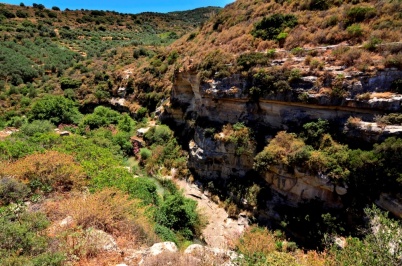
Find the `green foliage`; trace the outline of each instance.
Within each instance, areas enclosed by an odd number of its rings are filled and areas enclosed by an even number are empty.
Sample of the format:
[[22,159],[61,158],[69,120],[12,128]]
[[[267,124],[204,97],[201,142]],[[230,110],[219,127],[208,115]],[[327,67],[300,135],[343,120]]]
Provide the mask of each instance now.
[[313,146],[314,148],[318,148],[321,139],[325,133],[328,133],[329,126],[329,122],[327,120],[319,119],[318,118],[317,122],[310,122],[303,125],[303,130],[302,137],[304,137],[306,143]]
[[107,126],[111,124],[118,124],[121,117],[120,113],[111,109],[107,107],[101,106],[97,106],[92,114],[85,115],[82,119],[80,125],[80,127],[84,127],[88,126],[91,129],[95,129],[101,127]]
[[7,138],[6,140],[0,142],[0,159],[3,160],[13,160],[21,158],[24,156],[32,153],[39,150],[43,150],[44,149],[38,146],[40,145],[35,145],[30,142],[30,140],[24,139],[11,138]]
[[173,242],[177,244],[179,244],[179,242],[177,236],[174,231],[170,229],[165,226],[159,225],[161,224],[156,224],[154,230],[157,235],[164,241],[168,241]]
[[72,79],[68,77],[63,77],[60,79],[60,83],[61,87],[63,90],[68,89],[73,89],[77,88],[81,85],[81,81]]
[[138,178],[132,179],[132,178],[126,181],[125,184],[124,190],[126,190],[128,194],[134,198],[141,199],[144,205],[148,205],[152,204],[153,205],[158,206],[160,202],[160,200],[159,196],[157,192],[157,187],[154,180],[144,177],[142,178]]
[[71,100],[65,98],[61,96],[45,96],[45,97],[37,101],[33,104],[32,108],[28,114],[29,121],[38,120],[48,120],[52,123],[57,125],[61,123],[71,124],[72,123],[77,125],[82,116],[77,107],[76,103]]
[[148,145],[164,145],[173,137],[173,133],[168,126],[164,125],[159,125],[161,126],[157,126],[153,127],[145,133],[144,138],[147,142]]
[[121,131],[114,135],[113,134],[113,138],[112,142],[117,145],[118,145],[125,155],[129,155],[132,154],[132,150],[133,150],[132,144],[130,140],[131,135],[127,132],[125,132]]
[[44,133],[51,132],[54,127],[54,125],[48,121],[46,120],[35,120],[30,123],[27,123],[21,126],[20,130],[20,134],[21,133],[27,136],[33,136],[38,133]]
[[28,13],[21,10],[17,10],[16,12],[16,16],[19,18],[27,18],[29,16]]
[[[303,167],[307,171],[317,174],[324,174],[328,177],[336,181],[345,180],[350,176],[349,161],[349,151],[348,147],[337,143],[328,134],[324,134],[321,138],[320,143],[316,151],[310,146],[305,144],[303,140],[297,137],[297,135],[293,133],[279,132],[275,138],[255,157],[254,164],[254,169],[258,171],[263,172],[273,165],[278,165],[285,166],[289,168],[298,167]],[[324,126],[325,122],[320,122],[319,125],[308,125],[307,129],[319,126]],[[312,137],[318,137],[313,134]]]
[[119,118],[118,123],[118,129],[121,131],[127,132],[131,132],[135,125],[136,124],[134,120],[127,114],[124,114]]
[[28,195],[30,191],[28,187],[26,185],[11,177],[4,177],[0,179],[0,205],[7,205],[11,203],[16,203],[24,200]]
[[353,24],[349,26],[348,26],[346,30],[351,37],[361,37],[363,35],[363,31],[360,25],[361,24]]
[[297,19],[294,15],[290,14],[275,14],[271,16],[264,17],[261,21],[256,23],[251,33],[254,37],[263,39],[264,40],[273,40],[278,38],[285,28],[291,28],[295,27],[298,23]]
[[0,10],[0,17],[1,15],[3,16],[10,19],[11,18],[15,18],[15,14],[12,11],[2,8]]
[[136,113],[136,117],[135,117],[137,121],[141,121],[144,117],[145,118],[148,112],[148,109],[144,107],[142,107],[138,109]]
[[240,55],[237,59],[237,65],[242,67],[246,71],[255,66],[265,66],[269,64],[269,58],[270,58],[267,54],[255,52],[250,52],[252,53],[245,53]]
[[185,198],[180,192],[175,194],[165,196],[164,201],[160,205],[160,207],[156,210],[155,215],[155,221],[161,226],[163,226],[180,234],[187,239],[191,239],[196,231],[196,227],[199,226],[200,221],[196,209],[197,204],[195,201]]
[[353,6],[348,10],[346,15],[347,19],[347,25],[352,25],[350,24],[362,22],[367,19],[369,19],[375,16],[376,16],[376,10],[374,7],[368,6]]
[[12,265],[25,265],[29,261],[33,262],[32,265],[50,265],[43,262],[53,261],[53,265],[60,265],[64,259],[60,254],[51,255],[45,252],[49,244],[48,239],[42,234],[39,233],[48,226],[48,222],[45,216],[41,213],[29,213],[23,210],[18,211],[18,209],[15,211],[10,207],[1,210],[0,221],[0,264],[7,265],[12,262]]
[[332,1],[328,0],[308,0],[302,3],[302,9],[313,10],[326,10],[329,8]]
[[388,125],[402,125],[402,114],[398,113],[391,113],[386,115],[378,117],[375,118],[375,121],[380,124],[382,123]]
[[152,156],[152,151],[147,148],[141,148],[140,151],[141,160],[144,161],[145,161]]
[[402,158],[402,139],[393,137],[386,139],[383,143],[374,145],[374,150],[375,154],[380,157],[381,167],[377,170],[383,175],[382,186],[388,191],[398,193],[398,192],[402,186],[402,166],[398,163]]
[[224,52],[218,49],[217,49],[208,53],[203,60],[199,66],[200,70],[200,75],[204,78],[208,78],[218,75],[220,78],[231,75],[230,74],[229,67],[231,63],[232,55]]
[[368,232],[362,241],[356,238],[348,238],[345,248],[340,249],[335,247],[330,251],[332,252],[334,261],[337,265],[400,265],[402,254],[401,237],[402,227],[400,223],[389,218],[386,213],[373,206],[372,208],[366,208],[365,212],[369,219],[368,227]]

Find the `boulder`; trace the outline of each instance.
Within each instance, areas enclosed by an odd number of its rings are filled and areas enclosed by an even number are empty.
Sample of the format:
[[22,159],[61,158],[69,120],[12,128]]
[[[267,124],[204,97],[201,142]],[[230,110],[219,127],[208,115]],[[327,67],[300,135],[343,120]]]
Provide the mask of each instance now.
[[110,251],[118,251],[118,247],[116,242],[112,235],[109,234],[101,230],[90,228],[88,229],[87,230],[87,239],[88,243],[87,244],[99,250]]
[[149,250],[149,254],[153,256],[155,256],[162,253],[167,251],[172,252],[176,252],[179,250],[174,242],[163,242],[161,243],[157,243],[152,246]]
[[71,227],[69,226],[73,225],[74,221],[72,216],[68,216],[62,220],[59,225],[59,226],[63,228],[67,227]]

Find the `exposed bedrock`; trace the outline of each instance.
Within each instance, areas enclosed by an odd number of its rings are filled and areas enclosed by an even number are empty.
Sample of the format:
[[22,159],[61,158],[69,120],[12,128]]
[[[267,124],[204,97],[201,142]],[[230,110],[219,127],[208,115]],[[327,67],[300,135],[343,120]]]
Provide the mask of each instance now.
[[[362,101],[351,99],[332,99],[328,96],[314,96],[316,100],[305,103],[298,101],[290,91],[280,95],[272,95],[262,98],[257,101],[251,101],[247,95],[243,93],[248,82],[237,75],[217,81],[213,80],[201,83],[196,73],[184,72],[178,73],[172,90],[170,102],[164,106],[164,112],[160,118],[172,122],[182,130],[178,134],[189,140],[189,167],[199,177],[205,180],[224,179],[232,177],[243,177],[253,168],[253,159],[258,151],[256,147],[261,148],[266,140],[273,136],[278,130],[285,130],[300,126],[307,122],[320,118],[334,122],[339,126],[339,130],[344,130],[344,125],[349,117],[358,117],[365,121],[371,121],[376,114],[400,111],[402,97],[397,95],[387,99],[373,99]],[[269,169],[263,176],[267,184],[272,190],[285,197],[288,205],[295,206],[301,201],[315,199],[320,199],[329,207],[342,207],[341,197],[347,193],[347,187],[336,185],[332,183],[324,177],[314,176],[294,170],[290,172],[277,166]],[[205,129],[213,125],[235,124],[242,121],[256,133],[263,137],[241,154],[236,154],[236,148],[233,143],[216,140],[213,136],[205,137]],[[380,92],[388,89],[393,80],[402,77],[402,71],[391,70],[378,72],[377,76],[365,76],[360,74],[345,86],[355,86],[355,90],[360,89],[359,93],[370,92]],[[369,131],[378,127],[369,127],[364,130],[350,129],[348,134],[367,141],[375,141],[382,140],[385,136],[398,135],[400,130],[391,130],[387,128],[373,132]],[[388,206],[384,202],[381,206]],[[382,201],[387,201],[383,196]]]

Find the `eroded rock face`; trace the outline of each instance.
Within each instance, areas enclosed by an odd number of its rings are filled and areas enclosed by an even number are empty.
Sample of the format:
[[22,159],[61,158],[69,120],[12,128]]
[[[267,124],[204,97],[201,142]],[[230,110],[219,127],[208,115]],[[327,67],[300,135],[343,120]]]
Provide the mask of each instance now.
[[[344,125],[349,117],[358,117],[366,121],[372,121],[374,115],[386,112],[399,112],[401,108],[402,98],[399,94],[387,99],[378,99],[360,100],[354,96],[364,93],[382,92],[389,90],[392,82],[397,79],[402,77],[402,71],[388,69],[373,75],[369,75],[361,72],[351,73],[341,73],[345,77],[342,85],[349,93],[349,98],[339,98],[317,93],[319,89],[316,84],[319,77],[311,76],[302,78],[299,84],[292,84],[293,90],[282,93],[267,95],[257,101],[250,100],[245,91],[249,85],[247,80],[238,75],[223,79],[200,82],[197,73],[191,72],[178,73],[172,90],[170,103],[164,106],[165,112],[161,115],[162,120],[167,119],[173,122],[182,129],[183,138],[189,139],[189,168],[193,170],[195,174],[204,179],[223,179],[235,176],[244,177],[253,167],[253,159],[257,152],[256,147],[249,147],[245,153],[236,154],[236,148],[233,144],[216,140],[212,137],[205,137],[204,131],[209,125],[214,124],[224,125],[228,123],[246,122],[249,128],[268,139],[278,131],[302,126],[306,122],[319,119],[319,118],[337,122],[340,131],[344,130]],[[289,205],[295,205],[304,200],[319,199],[325,202],[328,207],[342,207],[341,196],[347,193],[347,188],[334,185],[324,178],[297,172],[290,174],[283,171],[279,168],[273,169],[264,174],[265,181],[275,191],[286,198]],[[373,131],[350,131],[350,134],[363,134],[363,139],[370,142],[380,140],[387,136],[399,134],[399,131],[389,128],[391,130]],[[307,101],[301,102],[298,98],[299,93],[307,93],[308,97]],[[328,79],[323,83],[331,84],[332,80]],[[310,90],[316,90],[316,94],[310,94]],[[259,143],[261,147],[268,143]]]
[[399,199],[388,194],[384,193],[382,193],[379,198],[375,203],[382,208],[388,211],[397,217],[401,218],[402,220],[402,203],[401,199]]
[[306,173],[300,172],[296,169],[294,169],[294,173],[291,174],[282,168],[277,166],[271,166],[268,171],[265,172],[264,177],[267,183],[271,185],[271,188],[280,194],[287,197],[290,204],[298,203],[298,202],[318,199],[324,202],[327,207],[336,208],[342,207],[342,202],[340,196],[347,194],[347,188],[333,184],[329,179],[324,176],[313,176]]
[[254,146],[251,146],[246,150],[240,154],[236,153],[236,147],[234,143],[220,141],[205,137],[202,129],[196,128],[193,140],[189,142],[189,168],[197,172],[201,176],[207,179],[226,178],[230,176],[244,176],[246,172],[252,169],[254,156],[256,151]]

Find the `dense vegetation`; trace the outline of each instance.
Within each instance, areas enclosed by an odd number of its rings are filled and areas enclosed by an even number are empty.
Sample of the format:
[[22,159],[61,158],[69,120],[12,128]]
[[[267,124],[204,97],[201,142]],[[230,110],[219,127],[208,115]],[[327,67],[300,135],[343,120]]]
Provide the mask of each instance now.
[[[105,254],[90,240],[94,230],[101,230],[111,235],[128,248],[133,249],[160,241],[172,241],[183,248],[200,235],[203,221],[196,209],[196,203],[183,195],[172,182],[163,177],[194,179],[187,165],[187,154],[179,144],[180,140],[170,128],[154,120],[155,111],[167,98],[177,73],[186,70],[197,71],[200,80],[222,79],[236,73],[247,82],[242,95],[253,104],[264,98],[297,101],[309,104],[308,92],[294,94],[293,86],[310,74],[325,77],[317,80],[316,87],[327,87],[319,93],[338,100],[350,95],[343,85],[347,77],[339,75],[328,82],[324,72],[327,62],[364,73],[387,67],[402,69],[402,45],[396,42],[401,40],[402,9],[400,1],[339,1],[323,0],[289,1],[261,1],[239,0],[222,10],[211,7],[182,12],[130,14],[95,10],[61,10],[57,7],[47,8],[41,4],[13,6],[0,3],[0,129],[7,128],[0,135],[0,265],[44,265],[85,264],[89,260]],[[276,227],[282,230],[273,232],[253,226],[231,247],[243,255],[238,262],[243,265],[399,265],[401,261],[401,224],[374,207],[368,208],[383,192],[401,200],[402,181],[400,164],[402,139],[393,137],[366,149],[352,148],[341,142],[338,134],[332,134],[328,120],[306,122],[302,128],[277,132],[269,139],[246,121],[221,125],[205,125],[204,136],[210,140],[233,146],[235,157],[250,156],[257,150],[253,169],[243,178],[229,178],[219,182],[205,184],[215,201],[225,206],[230,216],[235,217],[244,209],[253,220],[253,214],[263,210],[266,199],[272,196],[262,177],[269,168],[280,166],[291,174],[297,171],[326,179],[336,185],[348,188],[348,196],[342,199],[345,212],[326,210],[319,201],[305,202],[296,207],[282,208],[283,219]],[[375,118],[378,125],[400,125],[402,120],[400,113],[390,113]],[[303,62],[296,67],[286,64],[273,66],[273,59],[304,57]],[[329,52],[309,50],[310,46],[336,44],[346,42],[352,46],[338,47]],[[300,228],[304,229],[303,241],[291,242],[289,237]],[[401,93],[401,79],[395,79],[390,86],[391,93]],[[119,107],[110,102],[112,97],[125,101]],[[141,137],[135,136],[138,128],[149,128]],[[358,100],[370,100],[370,93],[356,96]],[[61,224],[72,217],[74,221],[64,228]],[[313,250],[300,250],[298,244]],[[194,131],[196,120],[189,120]]]
[[[61,10],[57,7],[47,8],[40,4],[31,7],[23,5],[16,6],[0,4],[0,83],[1,124],[13,125],[12,118],[26,114],[29,103],[48,94],[64,95],[65,97],[77,102],[80,107],[85,109],[87,105],[106,103],[113,97],[118,96],[118,89],[123,86],[131,97],[152,112],[155,108],[157,103],[168,94],[164,90],[168,88],[169,74],[160,81],[154,80],[167,72],[173,71],[172,65],[177,60],[177,52],[163,48],[193,29],[217,12],[219,8],[213,7],[201,8],[193,10],[163,14],[157,13],[125,14],[111,11],[83,10]],[[140,108],[139,104],[129,103],[127,107],[134,113]]]
[[[171,130],[165,126],[155,126],[147,135],[149,157],[147,158],[134,149],[130,139],[136,128],[146,125],[147,120],[135,121],[126,114],[121,114],[108,108],[99,106],[90,114],[82,115],[74,105],[68,105],[68,100],[59,96],[51,96],[36,102],[29,115],[32,122],[25,121],[18,132],[0,142],[0,189],[2,229],[1,264],[23,264],[27,261],[33,261],[34,265],[60,265],[64,262],[80,259],[94,256],[102,250],[86,250],[91,248],[90,243],[82,243],[80,250],[68,242],[61,241],[64,234],[69,234],[69,230],[77,230],[76,241],[87,241],[91,229],[99,229],[117,236],[123,233],[136,241],[137,245],[162,240],[172,241],[178,244],[191,240],[200,234],[201,221],[194,201],[185,198],[171,181],[164,181],[165,193],[158,192],[156,180],[147,176],[147,171],[153,172],[153,176],[162,176],[152,169],[166,168],[165,172],[177,166],[177,175],[185,177],[186,158],[174,138]],[[50,236],[43,231],[51,224],[70,215],[75,219],[78,227],[74,229],[66,228]],[[75,133],[65,137],[55,133],[53,123],[71,123],[63,128]],[[24,202],[33,202],[42,206],[40,211],[30,212]],[[91,193],[86,200],[83,195],[88,188]],[[72,197],[65,197],[66,193],[71,193]],[[67,103],[67,108],[58,106]],[[128,156],[136,156],[131,159],[127,161]],[[53,252],[49,253],[51,244]]]

